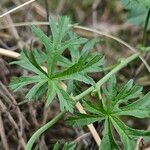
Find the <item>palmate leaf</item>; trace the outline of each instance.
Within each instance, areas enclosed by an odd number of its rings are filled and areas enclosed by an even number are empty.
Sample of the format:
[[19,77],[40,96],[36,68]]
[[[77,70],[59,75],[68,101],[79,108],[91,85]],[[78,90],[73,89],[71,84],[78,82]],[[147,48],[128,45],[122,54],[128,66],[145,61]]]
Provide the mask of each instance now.
[[108,82],[108,84],[107,88],[102,88],[105,95],[108,100],[109,98],[109,108],[110,106],[113,110],[114,109],[119,107],[119,104],[124,104],[128,103],[129,100],[137,97],[141,94],[142,89],[141,87],[137,85],[133,85],[133,81],[132,79],[125,84],[122,88],[117,87],[117,84],[115,76],[112,76]]
[[[49,21],[52,33],[53,34],[49,37],[39,28],[31,24],[31,29],[34,34],[39,38],[40,42],[44,45],[45,49],[41,52],[39,49],[31,50],[31,49],[26,52],[22,51],[19,60],[12,63],[19,65],[24,68],[35,74],[27,77],[21,77],[16,79],[11,82],[10,87],[15,90],[17,90],[23,87],[28,85],[33,84],[32,88],[28,92],[26,96],[29,100],[41,98],[43,94],[46,97],[45,106],[48,106],[57,95],[59,100],[61,110],[65,110],[73,112],[74,102],[70,95],[60,87],[60,82],[64,80],[76,80],[81,81],[87,84],[95,84],[94,80],[89,76],[88,77],[87,73],[92,72],[96,72],[101,70],[103,60],[101,55],[95,54],[90,54],[89,52],[94,46],[98,41],[94,40],[88,42],[88,39],[80,37],[76,34],[72,33],[70,24],[70,19],[67,17],[59,17],[57,21],[56,21],[50,17]],[[71,60],[63,56],[62,54],[65,50],[69,51],[71,55]],[[42,68],[41,65],[46,65],[46,69],[43,70],[43,66]],[[76,54],[77,52],[78,56],[75,61]],[[81,45],[83,48],[81,52],[80,51]]]
[[113,132],[112,127],[116,130],[119,135],[124,147],[124,150],[133,150],[135,146],[135,143],[138,137],[142,136],[145,138],[143,139],[150,137],[150,131],[141,130],[133,129],[124,124],[120,119],[120,116],[132,116],[138,118],[150,118],[150,92],[141,98],[138,98],[138,96],[141,92],[142,88],[140,86],[136,85],[133,84],[133,80],[131,80],[125,84],[126,85],[121,88],[117,87],[117,81],[114,75],[109,80],[107,86],[107,88],[103,88],[104,93],[103,94],[104,97],[99,100],[97,104],[92,103],[88,101],[84,101],[84,108],[88,114],[84,114],[76,113],[72,116],[67,119],[68,123],[72,125],[78,126],[82,126],[87,125],[91,123],[98,122],[103,120],[105,121],[104,126],[103,138],[100,147],[101,150],[105,149],[108,150],[118,150],[123,149],[118,146],[117,142],[113,136]]
[[86,38],[84,38],[76,36],[77,37],[70,38],[72,39],[67,40],[61,44],[58,48],[58,50],[62,53],[64,50],[73,46],[79,45],[83,44],[88,41]]
[[[92,78],[90,78],[87,74],[87,73],[92,72],[98,72],[102,70],[102,65],[104,60],[103,56],[100,55],[96,53],[90,54],[89,52],[95,45],[99,40],[97,39],[96,39],[86,42],[81,52],[77,51],[78,45],[76,46],[77,45],[70,46],[72,47],[68,50],[72,53],[71,54],[72,61],[69,60],[61,56],[61,58],[58,62],[59,65],[65,68],[63,72],[58,73],[52,76],[52,78],[58,78],[64,80],[69,79],[81,81],[87,84],[95,85],[93,84],[95,84]],[[71,37],[76,36],[76,34],[72,34],[71,32]]]

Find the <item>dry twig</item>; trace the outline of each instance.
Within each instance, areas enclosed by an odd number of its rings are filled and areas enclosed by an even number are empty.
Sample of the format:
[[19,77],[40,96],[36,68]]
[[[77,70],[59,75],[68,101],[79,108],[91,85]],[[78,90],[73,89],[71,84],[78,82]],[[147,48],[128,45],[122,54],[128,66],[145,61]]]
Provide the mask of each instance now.
[[26,2],[23,4],[12,9],[1,15],[0,14],[0,18],[1,18],[19,9],[25,6],[30,4],[31,3],[35,1],[36,0],[31,0],[27,2]]

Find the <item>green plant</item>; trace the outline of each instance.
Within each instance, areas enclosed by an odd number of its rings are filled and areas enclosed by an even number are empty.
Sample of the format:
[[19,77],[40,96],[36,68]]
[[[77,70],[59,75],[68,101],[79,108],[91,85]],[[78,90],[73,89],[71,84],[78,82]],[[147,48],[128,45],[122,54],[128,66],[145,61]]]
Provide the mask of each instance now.
[[[35,84],[29,91],[26,96],[30,101],[36,94],[47,92],[46,97],[46,107],[50,104],[56,95],[56,93],[58,97],[60,102],[61,111],[66,110],[73,112],[73,108],[74,102],[68,94],[61,86],[61,81],[66,80],[76,80],[84,82],[91,85],[95,84],[93,79],[88,76],[87,73],[92,72],[97,72],[101,71],[101,66],[103,62],[103,56],[96,53],[91,54],[89,51],[98,41],[97,39],[89,41],[87,39],[79,37],[74,33],[73,34],[70,30],[71,27],[68,26],[69,22],[69,17],[60,17],[58,21],[59,26],[51,17],[50,19],[50,25],[52,32],[52,36],[48,37],[44,34],[42,30],[32,25],[31,29],[33,32],[39,39],[45,47],[45,51],[43,52],[36,50],[32,50],[32,48],[27,52],[22,51],[21,53],[20,60],[12,63],[13,64],[17,64],[26,69],[33,72],[36,75],[32,76],[22,77],[16,78],[11,82],[10,87],[16,91],[24,86],[34,83]],[[70,51],[71,56],[71,60],[68,59],[61,54],[67,49]],[[40,65],[45,64],[47,67],[47,72],[42,69]],[[82,43],[84,44],[83,48],[81,52],[78,50]],[[56,69],[60,65],[61,70]],[[46,87],[47,89],[42,90]]]
[[100,149],[110,150],[111,149],[120,149],[118,145],[113,136],[112,126],[113,126],[120,136],[121,141],[123,142],[124,148],[126,150],[133,150],[135,145],[135,140],[140,136],[146,136],[146,137],[150,136],[150,131],[138,130],[133,129],[127,126],[120,120],[120,116],[131,116],[139,118],[150,118],[150,92],[143,97],[139,99],[132,101],[130,100],[137,98],[141,93],[142,89],[140,86],[136,85],[133,86],[133,80],[130,80],[126,85],[121,88],[117,86],[116,78],[113,76],[109,79],[107,88],[103,86],[103,98],[102,98],[100,93],[100,89],[98,89],[99,99],[98,105],[90,102],[91,101],[84,101],[84,106],[85,110],[90,113],[88,114],[75,113],[72,117],[68,118],[68,123],[74,126],[83,126],[97,121],[101,121],[104,120],[104,129],[103,138],[100,147]]
[[[49,23],[51,28],[52,36],[49,37],[44,34],[42,30],[32,25],[31,28],[32,32],[38,37],[40,41],[45,47],[44,51],[38,50],[31,47],[27,52],[22,51],[19,60],[12,63],[12,64],[16,64],[34,73],[30,76],[14,78],[10,84],[10,87],[15,90],[17,90],[25,86],[32,84],[34,85],[29,91],[26,96],[30,100],[36,99],[40,99],[41,96],[45,96],[45,106],[49,106],[53,99],[57,96],[59,100],[61,111],[58,115],[35,132],[27,143],[26,150],[31,150],[35,141],[39,138],[39,136],[63,117],[65,113],[70,112],[73,114],[75,104],[79,101],[85,96],[93,91],[97,92],[101,100],[100,87],[109,79],[109,84],[108,89],[103,88],[102,94],[104,98],[109,99],[108,103],[102,99],[99,103],[99,106],[95,106],[95,105],[89,102],[85,102],[85,109],[86,109],[93,114],[76,114],[68,120],[69,122],[76,123],[80,125],[85,125],[96,121],[105,120],[105,128],[104,132],[107,133],[104,137],[102,143],[100,147],[104,146],[106,142],[111,140],[110,144],[116,148],[118,147],[114,140],[112,135],[110,126],[113,124],[119,134],[123,132],[123,137],[130,143],[134,137],[142,135],[149,135],[149,132],[145,131],[140,131],[132,129],[123,124],[123,122],[117,117],[124,115],[129,115],[128,110],[132,111],[133,115],[139,118],[149,117],[149,112],[148,108],[149,103],[144,99],[149,98],[149,92],[143,99],[145,100],[140,99],[136,101],[131,104],[129,100],[137,97],[137,95],[141,93],[141,88],[136,85],[132,87],[133,82],[131,79],[127,84],[121,91],[116,88],[116,81],[113,75],[126,66],[132,61],[136,59],[140,56],[140,52],[136,52],[134,54],[123,60],[117,65],[107,74],[101,79],[97,83],[90,77],[88,73],[100,72],[104,70],[103,65],[104,57],[97,53],[91,53],[90,51],[99,41],[99,39],[89,40],[85,38],[80,37],[76,34],[71,31],[72,26],[68,17],[59,17],[57,22],[52,18],[50,18]],[[67,85],[76,80],[92,86],[82,92],[78,95],[72,95],[73,91],[67,91],[62,87],[64,80]],[[137,110],[137,108],[132,109],[132,104],[136,104],[138,106],[143,104],[143,108],[141,110]],[[65,51],[69,52],[70,58],[65,57],[64,54]],[[131,136],[127,136],[126,131],[124,134],[123,129],[127,130],[127,133],[131,133]],[[58,144],[56,144],[54,148],[58,148]],[[41,66],[46,66],[46,69],[45,69]],[[128,146],[127,143],[124,143],[125,146]],[[82,120],[79,122],[77,121]]]

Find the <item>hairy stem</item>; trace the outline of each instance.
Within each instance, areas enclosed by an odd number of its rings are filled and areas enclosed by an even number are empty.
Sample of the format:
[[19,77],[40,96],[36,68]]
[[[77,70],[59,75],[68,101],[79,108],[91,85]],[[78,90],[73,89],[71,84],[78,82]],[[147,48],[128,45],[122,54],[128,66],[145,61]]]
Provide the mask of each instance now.
[[62,111],[64,112],[61,112],[54,118],[49,122],[44,125],[35,132],[32,136],[28,142],[26,146],[26,150],[32,150],[32,147],[35,142],[39,137],[42,133],[43,133],[48,129],[51,127],[57,122],[65,115],[66,111]]
[[147,15],[144,27],[143,36],[142,40],[142,44],[144,47],[146,43],[147,33],[147,29],[149,21],[150,15],[150,10],[149,8]]
[[[32,136],[28,142],[26,148],[26,150],[31,150],[34,143],[39,137],[40,135],[53,125],[57,122],[64,116],[67,111],[64,111],[60,113],[54,118],[49,122],[36,131]],[[140,53],[136,52],[136,53],[132,55],[125,59],[117,66],[101,79],[97,82],[96,87],[101,87],[101,85],[107,81],[112,75],[116,73],[123,68],[129,63],[135,59],[139,57]],[[93,91],[96,88],[92,86],[92,87],[89,88],[80,94],[73,98],[77,102],[86,95]]]

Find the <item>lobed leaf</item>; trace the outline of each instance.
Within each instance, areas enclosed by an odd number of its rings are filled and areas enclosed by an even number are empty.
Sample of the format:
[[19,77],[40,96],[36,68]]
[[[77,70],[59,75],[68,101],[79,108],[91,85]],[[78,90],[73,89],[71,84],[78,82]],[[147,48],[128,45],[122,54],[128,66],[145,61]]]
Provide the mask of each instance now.
[[46,101],[45,105],[47,108],[52,101],[56,95],[55,87],[55,83],[52,81],[48,81],[48,88]]
[[67,119],[67,123],[74,126],[75,127],[79,126],[83,126],[93,123],[97,121],[103,120],[104,118],[98,115],[91,114],[87,114],[75,113],[74,116],[72,116]]
[[20,77],[14,77],[11,81],[9,87],[15,91],[19,90],[21,88],[30,84],[35,83],[41,81],[41,78],[38,76],[24,76]]
[[48,36],[46,36],[46,35],[41,29],[36,27],[37,26],[31,25],[30,27],[32,31],[35,35],[36,36],[38,37],[40,41],[45,47],[47,51],[53,50],[52,49],[52,42]]
[[70,95],[61,88],[59,86],[55,86],[55,89],[59,99],[60,105],[62,111],[65,110],[69,111],[69,112],[73,113],[74,103],[73,99],[70,97]]

